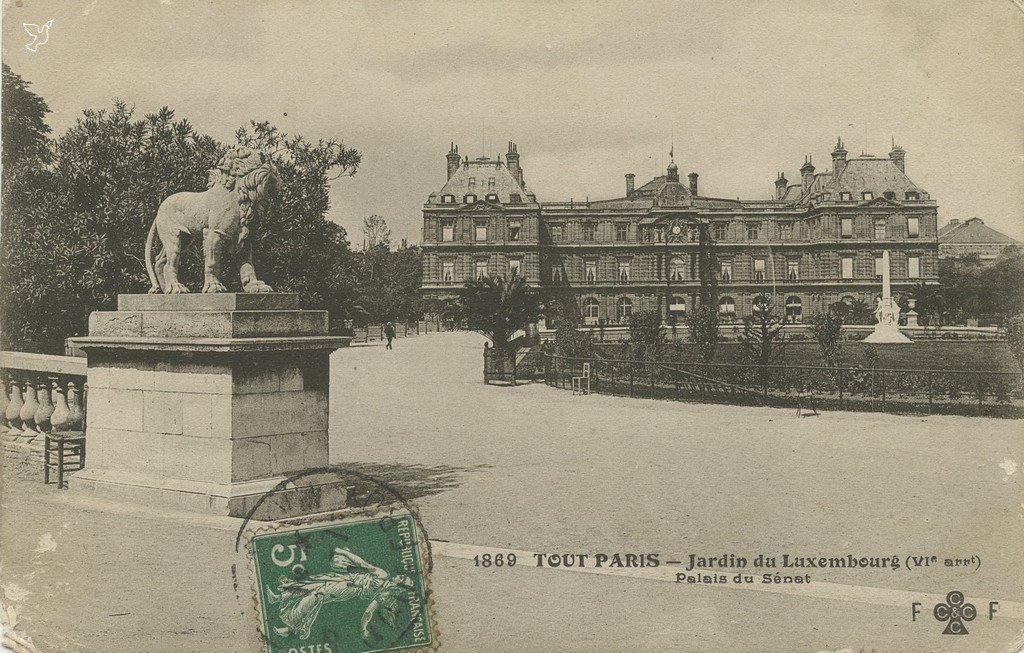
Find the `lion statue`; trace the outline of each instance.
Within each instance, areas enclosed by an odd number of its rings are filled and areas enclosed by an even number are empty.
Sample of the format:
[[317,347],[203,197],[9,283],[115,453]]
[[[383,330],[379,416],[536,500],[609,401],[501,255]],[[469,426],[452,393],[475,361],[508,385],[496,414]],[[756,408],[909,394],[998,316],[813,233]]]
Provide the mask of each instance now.
[[[170,196],[162,202],[147,236],[145,254],[146,266],[151,285],[149,292],[173,294],[190,292],[178,279],[180,254],[193,238],[201,238],[203,243],[204,265],[203,293],[226,292],[220,277],[223,260],[234,253],[241,254],[239,272],[243,290],[249,293],[272,292],[272,288],[257,278],[252,261],[252,248],[249,226],[254,216],[264,211],[269,199],[279,189],[280,181],[276,167],[262,154],[246,147],[234,147],[225,154],[210,175],[208,189],[202,193],[182,192]],[[162,248],[153,261],[151,257],[154,235],[159,236]]]

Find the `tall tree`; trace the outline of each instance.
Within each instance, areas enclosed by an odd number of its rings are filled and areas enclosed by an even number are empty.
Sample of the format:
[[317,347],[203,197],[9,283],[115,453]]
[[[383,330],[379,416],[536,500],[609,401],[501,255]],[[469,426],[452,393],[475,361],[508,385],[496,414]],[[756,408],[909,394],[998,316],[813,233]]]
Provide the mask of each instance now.
[[464,321],[469,329],[481,332],[490,339],[494,348],[500,351],[509,351],[511,338],[517,331],[526,329],[528,325],[536,321],[541,314],[541,300],[538,294],[526,284],[522,277],[514,276],[507,280],[500,277],[485,277],[481,279],[467,281],[457,297],[457,317]]
[[391,241],[391,231],[383,217],[377,214],[373,214],[364,218],[362,227],[365,240],[365,249],[370,250],[380,246],[390,247]]
[[2,93],[0,93],[0,128],[2,128],[2,163],[6,174],[14,164],[28,159],[44,163],[49,160],[49,143],[48,136],[51,131],[45,120],[50,110],[43,98],[29,90],[30,83],[25,81],[6,64],[2,64]]

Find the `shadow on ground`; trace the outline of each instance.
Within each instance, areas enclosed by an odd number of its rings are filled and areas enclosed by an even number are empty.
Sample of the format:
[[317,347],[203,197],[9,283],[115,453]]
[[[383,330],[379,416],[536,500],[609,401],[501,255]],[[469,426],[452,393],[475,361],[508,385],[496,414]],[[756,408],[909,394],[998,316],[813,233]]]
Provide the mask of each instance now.
[[[349,498],[349,506],[358,507],[379,503],[392,503],[395,499],[386,488],[390,488],[402,498],[408,500],[436,494],[459,487],[464,477],[470,473],[482,471],[492,466],[484,464],[467,467],[440,465],[433,466],[409,464],[355,463],[343,464],[343,469],[351,470],[361,476],[370,477],[365,480],[357,479]],[[380,486],[369,479],[380,481]]]

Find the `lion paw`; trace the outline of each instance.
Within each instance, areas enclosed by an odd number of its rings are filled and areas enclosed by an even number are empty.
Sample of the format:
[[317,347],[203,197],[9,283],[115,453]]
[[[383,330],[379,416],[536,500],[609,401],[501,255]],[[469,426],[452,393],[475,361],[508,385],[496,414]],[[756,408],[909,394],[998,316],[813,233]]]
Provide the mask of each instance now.
[[226,288],[218,279],[208,279],[205,283],[202,289],[202,293],[214,293],[227,292]]
[[179,282],[175,282],[168,285],[167,294],[186,294],[190,292],[184,285]]
[[268,293],[273,292],[273,289],[267,284],[259,280],[255,280],[244,286],[243,290],[247,293]]

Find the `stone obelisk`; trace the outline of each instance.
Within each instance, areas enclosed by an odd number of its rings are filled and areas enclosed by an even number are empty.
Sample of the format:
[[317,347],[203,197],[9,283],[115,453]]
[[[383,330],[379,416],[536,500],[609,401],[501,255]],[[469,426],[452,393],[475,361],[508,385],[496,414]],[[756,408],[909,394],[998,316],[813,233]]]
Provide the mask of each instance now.
[[890,257],[889,251],[885,249],[882,256],[882,297],[878,299],[878,303],[875,310],[875,314],[878,321],[872,334],[865,338],[864,342],[896,344],[911,343],[910,339],[901,333],[898,328],[900,308],[892,296],[891,291]]

